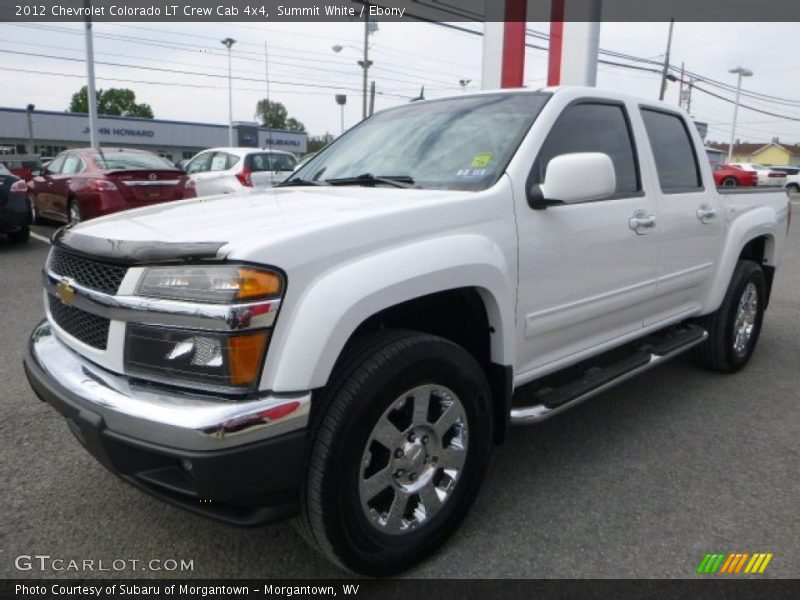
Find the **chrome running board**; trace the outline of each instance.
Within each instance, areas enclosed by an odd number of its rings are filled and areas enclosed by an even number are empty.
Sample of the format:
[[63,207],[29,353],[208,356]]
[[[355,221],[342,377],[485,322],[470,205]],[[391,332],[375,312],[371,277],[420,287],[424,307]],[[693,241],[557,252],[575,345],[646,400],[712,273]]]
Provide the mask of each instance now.
[[[560,399],[557,404],[540,402],[529,406],[513,408],[510,413],[510,423],[515,424],[533,424],[541,422],[613,387],[641,373],[661,364],[708,339],[708,332],[696,326],[690,326],[673,338],[681,343],[671,343],[670,339],[663,344],[656,343],[653,347],[647,346],[639,350],[619,363],[612,364],[590,377],[602,381],[597,385],[580,389],[574,396]],[[619,373],[619,364],[627,362],[637,365],[625,371],[610,378],[603,378],[603,372],[615,371]],[[649,353],[649,358],[643,357],[638,361],[633,357],[643,352]]]

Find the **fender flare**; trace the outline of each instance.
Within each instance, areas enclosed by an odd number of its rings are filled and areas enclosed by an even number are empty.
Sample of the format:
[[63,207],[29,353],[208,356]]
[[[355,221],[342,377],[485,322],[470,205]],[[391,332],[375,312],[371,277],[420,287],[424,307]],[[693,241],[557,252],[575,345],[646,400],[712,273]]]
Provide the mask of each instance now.
[[389,249],[340,265],[320,275],[295,298],[289,314],[282,310],[266,360],[260,386],[278,393],[319,388],[325,385],[344,346],[358,326],[370,317],[387,308],[415,298],[452,289],[469,287],[476,288],[484,304],[493,333],[491,337],[491,361],[504,365],[514,365],[515,340],[514,289],[516,266],[508,264],[502,249],[491,239],[478,234],[456,233],[445,237],[436,237]]
[[758,207],[740,215],[732,222],[730,227],[727,231],[724,245],[721,251],[719,265],[703,306],[702,314],[709,314],[718,309],[722,302],[740,255],[747,244],[755,239],[762,237],[766,238],[765,245],[764,264],[775,266],[775,257],[779,255],[776,248],[777,240],[781,239],[776,233],[777,222],[775,211],[768,207]]

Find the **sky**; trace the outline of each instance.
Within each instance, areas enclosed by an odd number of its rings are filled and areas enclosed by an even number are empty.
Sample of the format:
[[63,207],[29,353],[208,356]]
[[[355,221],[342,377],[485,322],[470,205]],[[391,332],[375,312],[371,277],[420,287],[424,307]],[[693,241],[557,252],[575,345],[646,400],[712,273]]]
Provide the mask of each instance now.
[[[357,65],[363,42],[362,22],[290,23],[181,23],[94,23],[97,87],[129,87],[135,91],[138,101],[150,104],[157,118],[227,124],[227,52],[219,41],[227,36],[238,40],[231,51],[234,80],[233,120],[253,122],[256,102],[266,96],[268,68],[271,99],[284,103],[290,115],[304,123],[310,135],[340,132],[340,109],[333,98],[336,93],[348,95],[344,111],[345,128],[357,123],[361,115],[361,68]],[[773,116],[740,108],[736,137],[743,141],[800,143],[800,58],[796,52],[800,23],[675,23],[670,63],[716,80],[735,85],[736,79],[728,70],[741,64],[755,73],[744,81],[744,89],[780,98],[776,100],[745,98],[741,102],[777,115]],[[482,37],[434,24],[378,22],[378,31],[370,37],[371,78],[376,84],[376,110],[408,102],[424,88],[426,99],[463,93],[459,80],[468,80],[465,90],[480,90]],[[0,23],[0,107],[23,107],[32,102],[41,110],[66,110],[72,94],[85,82],[83,25],[63,23]],[[668,23],[602,23],[600,48],[663,62],[667,39]],[[650,99],[659,97],[660,74],[599,64],[597,85]],[[691,114],[710,125],[707,140],[729,141],[733,104],[694,90]],[[534,89],[546,84],[547,51],[527,48],[525,85]],[[669,83],[666,101],[678,103],[678,83]],[[548,33],[549,23],[528,23],[528,30]],[[706,87],[732,101],[734,92]],[[481,33],[481,24],[457,24]],[[544,46],[548,42],[531,38],[529,42]],[[334,44],[344,46],[338,54],[332,50]]]

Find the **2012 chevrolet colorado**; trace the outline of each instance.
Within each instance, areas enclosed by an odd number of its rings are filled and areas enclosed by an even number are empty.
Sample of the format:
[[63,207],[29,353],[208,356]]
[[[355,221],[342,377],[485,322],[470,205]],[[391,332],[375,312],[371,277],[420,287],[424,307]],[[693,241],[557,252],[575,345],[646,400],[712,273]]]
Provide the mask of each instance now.
[[493,444],[501,443],[510,423],[536,423],[686,350],[702,365],[727,373],[744,367],[754,350],[791,219],[786,193],[756,189],[719,194],[691,118],[671,105],[583,87],[484,93],[411,104],[377,113],[342,136],[277,188],[253,194],[189,200],[126,212],[58,230],[44,268],[46,320],[33,331],[24,365],[34,391],[63,414],[78,440],[103,464],[129,482],[167,501],[232,523],[253,524],[295,515],[304,537],[331,559],[355,572],[381,576],[404,570],[436,549],[459,524],[479,491]]

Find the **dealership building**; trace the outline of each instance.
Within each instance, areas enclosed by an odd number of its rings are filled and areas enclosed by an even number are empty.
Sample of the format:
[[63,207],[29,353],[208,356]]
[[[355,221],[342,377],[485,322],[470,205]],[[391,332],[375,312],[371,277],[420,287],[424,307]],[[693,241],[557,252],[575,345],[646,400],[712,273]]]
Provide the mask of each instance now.
[[[137,148],[151,151],[175,162],[191,157],[201,150],[212,147],[228,146],[228,126],[180,121],[104,116],[99,116],[97,124],[97,139],[101,145]],[[87,114],[35,110],[31,112],[30,131],[27,111],[23,109],[0,108],[0,159],[2,154],[27,154],[30,137],[33,141],[33,153],[51,157],[65,149],[89,147],[89,122]],[[299,156],[307,152],[307,133],[263,128],[252,122],[234,122],[234,145],[250,147],[268,147],[291,152]]]

